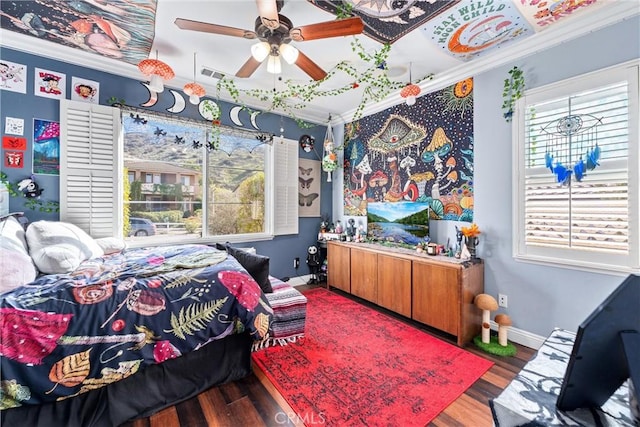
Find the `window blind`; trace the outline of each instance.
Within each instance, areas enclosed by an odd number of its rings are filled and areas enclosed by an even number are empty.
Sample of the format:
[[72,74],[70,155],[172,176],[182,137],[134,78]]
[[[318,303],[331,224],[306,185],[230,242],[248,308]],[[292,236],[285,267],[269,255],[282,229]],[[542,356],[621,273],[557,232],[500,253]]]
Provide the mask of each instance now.
[[[627,82],[622,82],[559,99],[527,106],[526,122],[525,177],[525,244],[534,246],[577,249],[587,251],[605,251],[617,254],[627,254],[629,250],[628,150],[629,132],[629,103]],[[564,186],[546,165],[549,152],[554,156],[551,167],[555,167],[560,158],[569,169],[580,159],[585,160],[596,146],[600,149],[598,165],[579,180],[574,172]],[[570,123],[566,123],[567,118],[576,118]]]
[[640,62],[635,60],[537,88],[527,90],[516,106],[513,125],[515,139],[513,173],[515,184],[513,188],[513,254],[516,259],[535,263],[617,274],[640,272],[640,150],[638,141],[640,137]]
[[121,220],[122,206],[121,196],[122,192],[120,157],[118,148],[119,126],[119,110],[115,108],[68,100],[60,100],[61,145],[60,168],[60,220],[76,224],[94,238],[116,236],[121,236],[122,232]]

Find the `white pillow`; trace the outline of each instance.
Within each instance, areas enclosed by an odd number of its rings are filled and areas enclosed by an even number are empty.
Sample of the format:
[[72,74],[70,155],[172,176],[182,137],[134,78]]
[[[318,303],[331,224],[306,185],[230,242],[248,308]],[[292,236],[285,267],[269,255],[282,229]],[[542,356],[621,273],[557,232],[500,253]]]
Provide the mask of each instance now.
[[126,243],[121,239],[113,237],[107,237],[95,239],[95,242],[100,246],[103,251],[105,255],[122,252],[126,247]]
[[29,255],[23,227],[15,217],[11,216],[4,218],[0,223],[0,294],[32,281],[37,277],[37,271],[32,260]]
[[29,225],[26,232],[26,237],[31,257],[39,270],[44,274],[64,273],[73,271],[84,261],[88,259],[103,256],[104,252],[91,236],[78,227],[70,223],[50,221],[36,221]]

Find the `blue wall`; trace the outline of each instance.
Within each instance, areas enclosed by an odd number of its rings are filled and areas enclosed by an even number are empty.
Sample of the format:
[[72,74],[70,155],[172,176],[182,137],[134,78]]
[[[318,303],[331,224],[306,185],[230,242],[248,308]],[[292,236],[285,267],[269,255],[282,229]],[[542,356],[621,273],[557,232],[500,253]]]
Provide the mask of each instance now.
[[[501,308],[494,314],[505,313],[512,317],[514,329],[520,329],[520,342],[533,345],[542,337],[546,337],[556,327],[576,331],[579,325],[623,280],[625,275],[593,273],[588,271],[516,262],[512,256],[512,160],[514,139],[512,124],[505,121],[501,107],[504,81],[513,65],[525,71],[526,89],[531,89],[634,59],[640,57],[640,18],[636,17],[540,52],[518,61],[473,76],[474,82],[474,220],[482,230],[478,254],[485,262],[485,292],[497,298],[498,292],[508,296],[508,309]],[[455,226],[468,224],[451,221],[430,221],[430,236],[432,240],[444,244],[448,238],[455,241]],[[339,174],[334,180],[334,218],[347,219],[344,215],[342,189],[344,177]],[[335,139],[341,141],[344,136],[344,128],[334,131]],[[358,222],[363,217],[352,217]]]
[[[99,104],[108,105],[107,101],[111,96],[126,100],[126,104],[137,107],[148,99],[148,91],[139,81],[88,68],[5,48],[0,48],[0,58],[7,61],[27,65],[27,94],[0,90],[0,122],[4,136],[5,116],[24,119],[24,135],[27,139],[28,148],[23,169],[4,168],[4,150],[2,150],[2,170],[8,175],[9,181],[13,183],[30,176],[32,170],[33,118],[59,121],[59,101],[34,95],[34,66],[66,74],[67,82],[67,90],[66,99],[70,98],[72,76],[83,78],[99,82]],[[238,246],[255,246],[260,253],[271,257],[271,274],[277,277],[309,274],[304,263],[309,245],[315,244],[320,222],[319,218],[299,218],[299,235],[280,236],[271,241],[255,242],[246,242]],[[280,135],[280,127],[284,127],[284,137],[297,141],[301,135],[308,134],[314,137],[320,146],[326,131],[326,125],[319,125],[311,128],[301,129],[293,118],[284,118],[281,123],[280,115],[264,113],[257,116],[257,123],[262,131]],[[44,191],[41,197],[42,201],[59,199],[59,177],[49,175],[36,175],[36,181]],[[10,211],[24,211],[31,221],[42,219],[51,220],[59,220],[59,214],[42,212],[26,209],[24,204],[26,199],[21,196],[10,198]],[[321,213],[330,213],[332,209],[331,185],[324,180],[321,189]],[[158,97],[158,102],[150,110],[164,112],[173,105],[173,98],[166,88]],[[223,125],[234,126],[229,117],[229,110],[235,105],[217,100],[221,108],[221,121]],[[201,119],[196,106],[187,102],[187,106],[181,115],[193,118]],[[317,159],[313,153],[307,153],[299,149],[300,158]],[[293,260],[297,256],[302,260],[299,271],[293,269]],[[174,88],[180,92],[182,88]]]
[[527,90],[539,87],[640,57],[640,19],[635,17],[611,26],[474,77],[475,175],[475,220],[483,231],[478,253],[485,261],[485,291],[495,297],[500,293],[508,295],[508,308],[498,310],[511,316],[515,328],[545,336],[555,327],[576,331],[579,325],[623,280],[624,276],[517,262],[512,258],[512,185],[512,153],[514,142],[512,125],[503,119],[501,110],[503,82],[512,66],[517,66],[524,71]]

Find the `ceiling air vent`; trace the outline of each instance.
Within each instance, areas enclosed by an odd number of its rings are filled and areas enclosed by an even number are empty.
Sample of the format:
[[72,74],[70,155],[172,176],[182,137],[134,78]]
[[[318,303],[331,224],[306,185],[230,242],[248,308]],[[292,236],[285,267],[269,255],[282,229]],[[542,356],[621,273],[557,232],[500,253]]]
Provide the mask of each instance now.
[[201,74],[205,76],[213,78],[218,80],[224,77],[224,74],[223,74],[206,66],[201,69]]

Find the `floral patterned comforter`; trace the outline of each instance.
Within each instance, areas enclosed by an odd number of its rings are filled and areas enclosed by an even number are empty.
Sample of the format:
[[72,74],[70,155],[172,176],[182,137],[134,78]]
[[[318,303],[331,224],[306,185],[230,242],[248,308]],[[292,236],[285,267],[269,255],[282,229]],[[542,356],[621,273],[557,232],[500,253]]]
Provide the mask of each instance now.
[[273,312],[259,286],[236,259],[219,250],[204,245],[181,245],[167,247],[134,249],[118,254],[87,260],[73,273],[42,276],[31,283],[0,295],[0,374],[0,409],[60,400],[101,387],[134,374],[148,365],[161,362],[198,349],[210,341],[248,330],[257,342],[268,338]]

